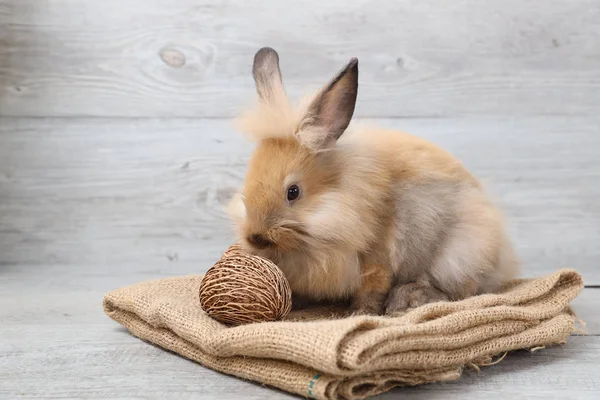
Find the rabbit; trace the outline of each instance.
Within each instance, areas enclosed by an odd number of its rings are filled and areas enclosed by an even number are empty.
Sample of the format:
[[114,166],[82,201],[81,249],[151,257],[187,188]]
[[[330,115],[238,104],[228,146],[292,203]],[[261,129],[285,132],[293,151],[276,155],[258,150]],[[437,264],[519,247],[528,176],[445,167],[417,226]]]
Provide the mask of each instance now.
[[258,96],[257,106],[238,117],[238,127],[257,143],[250,159],[243,186],[229,201],[228,210],[239,241],[248,252],[270,259],[284,272],[297,302],[347,301],[355,314],[392,314],[435,301],[453,301],[496,290],[519,273],[519,262],[506,231],[502,214],[488,197],[479,181],[451,154],[429,142],[409,134],[376,127],[348,128],[354,113],[358,90],[358,58],[353,58],[320,91],[293,107],[284,89],[277,51],[266,46],[255,53],[252,71]]

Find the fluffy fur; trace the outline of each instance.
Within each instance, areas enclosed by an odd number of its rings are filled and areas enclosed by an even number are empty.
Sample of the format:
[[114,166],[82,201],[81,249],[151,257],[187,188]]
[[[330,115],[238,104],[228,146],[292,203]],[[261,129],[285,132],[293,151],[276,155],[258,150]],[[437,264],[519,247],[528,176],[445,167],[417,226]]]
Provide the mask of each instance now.
[[[249,251],[271,259],[283,270],[296,297],[312,300],[331,300],[350,299],[355,311],[365,313],[395,312],[436,300],[453,300],[493,290],[516,275],[518,263],[504,228],[501,213],[489,200],[480,184],[453,156],[429,142],[404,133],[367,127],[345,131],[352,117],[358,85],[358,61],[354,59],[319,92],[296,108],[292,107],[284,91],[276,51],[264,47],[255,56],[253,71],[259,97],[258,109],[244,115],[239,126],[258,142],[251,159],[242,191],[232,199],[229,209],[241,241]],[[287,188],[293,184],[300,186],[300,197],[292,202],[287,200]]]

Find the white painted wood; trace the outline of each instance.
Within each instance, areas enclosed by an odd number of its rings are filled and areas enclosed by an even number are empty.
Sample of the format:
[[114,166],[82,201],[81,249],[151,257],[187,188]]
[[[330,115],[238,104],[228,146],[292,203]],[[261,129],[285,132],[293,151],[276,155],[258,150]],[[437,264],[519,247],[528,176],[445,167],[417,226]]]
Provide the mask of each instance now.
[[[230,196],[241,183],[252,146],[234,132],[228,121],[214,120],[4,119],[0,120],[0,261],[6,279],[17,279],[11,272],[25,268],[44,269],[38,284],[52,284],[65,289],[82,288],[109,290],[113,284],[123,284],[145,278],[205,271],[232,240],[230,225],[223,209]],[[600,206],[600,122],[599,118],[569,119],[547,117],[518,119],[495,118],[378,120],[379,125],[406,130],[432,140],[453,152],[489,186],[491,192],[506,211],[510,230],[524,264],[524,276],[544,275],[564,266],[582,271],[587,285],[600,284]],[[67,271],[73,280],[55,280]],[[110,274],[119,277],[118,281],[106,278]]]
[[135,338],[107,318],[98,325],[81,325],[76,321],[62,325],[34,325],[0,329],[0,399],[29,398],[78,399],[91,398],[114,399],[194,399],[227,400],[247,399],[256,400],[271,400],[294,397],[216,372]]
[[504,361],[494,366],[482,368],[480,373],[469,371],[461,380],[449,383],[427,385],[419,387],[395,390],[377,398],[380,400],[404,399],[411,400],[427,399],[431,400],[462,399],[469,398],[491,400],[502,400],[507,398],[520,400],[539,399],[551,399],[596,400],[600,391],[600,379],[597,368],[600,364],[600,337],[595,337],[572,337],[564,347],[556,347],[542,350],[532,354],[528,351],[509,354]]
[[[100,292],[68,291],[58,288],[51,288],[37,292],[27,285],[34,271],[21,270],[21,295],[0,296],[0,377],[0,398],[108,398],[112,399],[141,398],[162,399],[166,398],[221,399],[226,400],[295,398],[279,392],[217,373],[132,337],[129,333],[102,313]],[[427,385],[411,389],[397,389],[379,398],[383,399],[404,398],[460,399],[467,395],[475,398],[500,399],[509,395],[516,399],[596,399],[600,388],[600,381],[597,371],[600,360],[600,336],[571,337],[566,345],[546,349],[533,354],[526,351],[511,353],[504,362],[492,367],[483,368],[480,374],[468,371],[460,381],[446,384]],[[589,297],[590,292],[600,292],[595,289],[586,289],[580,298],[586,302],[594,299],[597,310],[599,296]],[[589,315],[598,322],[598,313]]]
[[600,3],[596,0],[509,0],[503,1],[389,0],[379,1],[351,0],[290,2],[277,0],[234,1],[206,0],[116,0],[90,1],[70,0],[0,0],[0,116],[165,116],[198,117],[232,116],[255,95],[250,70],[254,51],[267,44],[280,50],[283,73],[290,92],[295,96],[307,86],[323,85],[352,55],[360,57],[360,91],[357,115],[365,117],[487,115],[598,115],[600,100]]
[[[258,399],[294,398],[279,392],[217,373],[134,338],[123,328],[103,314],[101,303],[105,285],[112,289],[121,285],[123,274],[117,270],[70,265],[65,265],[61,271],[47,270],[44,265],[2,269],[0,280],[0,398],[107,398],[114,399],[137,398],[191,398],[232,400],[241,398]],[[468,371],[460,382],[397,390],[380,398],[391,399],[401,394],[410,398],[464,398],[464,393],[477,398],[499,399],[508,394],[518,398],[595,399],[600,383],[597,370],[600,360],[600,297],[600,289],[585,289],[573,303],[576,312],[588,325],[590,337],[571,337],[566,345],[544,350],[532,355],[527,352],[510,354],[504,362],[493,367],[483,368],[480,375]],[[158,276],[139,272],[131,283]],[[84,275],[95,278],[98,286],[90,286]],[[77,284],[81,278],[84,284]]]

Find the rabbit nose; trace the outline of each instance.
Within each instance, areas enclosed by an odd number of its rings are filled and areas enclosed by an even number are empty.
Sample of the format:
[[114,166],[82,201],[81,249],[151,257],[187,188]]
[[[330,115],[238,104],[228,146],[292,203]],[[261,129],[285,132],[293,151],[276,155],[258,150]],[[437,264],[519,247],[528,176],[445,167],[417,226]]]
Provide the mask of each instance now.
[[264,249],[273,245],[274,243],[261,234],[251,234],[247,236],[247,238],[248,242],[253,246],[259,249]]

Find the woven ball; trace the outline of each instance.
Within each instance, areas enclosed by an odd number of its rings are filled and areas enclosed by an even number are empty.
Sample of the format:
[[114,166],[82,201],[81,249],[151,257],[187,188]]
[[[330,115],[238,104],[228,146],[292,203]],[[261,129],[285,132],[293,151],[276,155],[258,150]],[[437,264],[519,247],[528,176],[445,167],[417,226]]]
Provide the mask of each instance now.
[[209,316],[222,323],[233,326],[245,324],[280,320],[290,312],[292,302],[290,285],[282,272],[273,262],[262,257],[252,255],[245,252],[240,245],[233,245],[222,255],[221,259],[208,270],[203,278],[200,286],[199,295],[201,307]]

